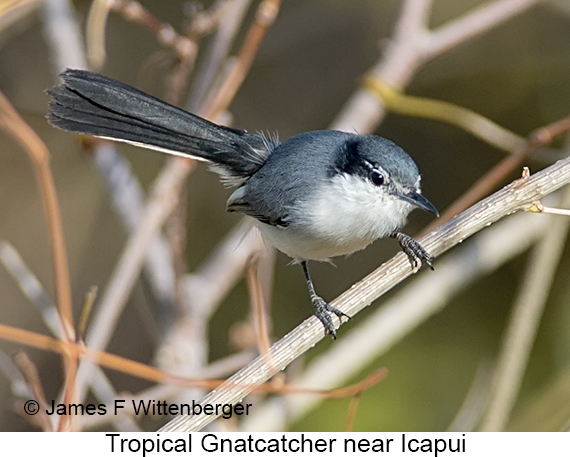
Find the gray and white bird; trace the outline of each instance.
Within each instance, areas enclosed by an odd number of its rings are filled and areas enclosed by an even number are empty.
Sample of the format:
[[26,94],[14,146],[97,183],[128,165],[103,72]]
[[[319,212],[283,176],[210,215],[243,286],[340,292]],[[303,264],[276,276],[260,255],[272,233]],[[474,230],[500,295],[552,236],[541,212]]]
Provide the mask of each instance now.
[[337,337],[331,314],[349,318],[345,313],[331,306],[316,293],[306,264],[310,260],[324,260],[361,250],[377,239],[387,237],[396,238],[414,266],[420,261],[432,268],[433,259],[417,241],[400,231],[411,211],[416,207],[438,215],[436,208],[422,195],[420,184],[421,178],[416,164],[405,151],[389,140],[374,135],[360,135],[333,130],[313,131],[297,135],[281,143],[274,138],[217,125],[122,83],[92,72],[68,69],[61,74],[62,83],[46,91],[51,98],[47,119],[52,125],[63,130],[121,141],[175,155],[209,162],[227,184],[238,186],[227,201],[227,210],[239,212],[251,218],[260,231],[269,242],[302,266],[316,316],[332,336]]

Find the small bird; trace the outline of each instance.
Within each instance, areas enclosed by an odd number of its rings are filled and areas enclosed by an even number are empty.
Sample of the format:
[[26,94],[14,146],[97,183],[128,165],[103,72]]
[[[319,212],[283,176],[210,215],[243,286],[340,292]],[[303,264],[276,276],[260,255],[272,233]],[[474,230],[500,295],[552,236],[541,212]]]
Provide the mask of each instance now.
[[411,211],[416,207],[438,215],[436,208],[421,193],[419,170],[411,157],[401,148],[389,140],[373,135],[361,135],[332,130],[312,131],[297,135],[281,143],[276,137],[252,133],[215,124],[113,79],[84,70],[68,69],[61,74],[62,83],[46,91],[51,98],[47,118],[50,124],[63,130],[124,142],[170,154],[209,162],[225,183],[237,187],[227,200],[227,211],[239,212],[251,218],[266,239],[302,267],[315,314],[329,334],[336,338],[332,315],[349,319],[348,315],[330,305],[316,293],[307,266],[309,260],[323,261],[363,249],[378,238],[395,237],[415,268],[419,261],[433,269],[432,258],[415,239],[399,231]]

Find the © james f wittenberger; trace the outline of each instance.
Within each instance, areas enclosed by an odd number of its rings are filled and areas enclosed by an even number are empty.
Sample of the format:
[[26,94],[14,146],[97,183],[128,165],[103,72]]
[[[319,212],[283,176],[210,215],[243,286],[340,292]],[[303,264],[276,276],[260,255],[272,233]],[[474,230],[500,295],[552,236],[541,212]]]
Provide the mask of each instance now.
[[[54,399],[49,406],[44,412],[49,415],[66,415],[75,416],[117,414],[124,413],[127,407],[137,416],[143,415],[147,416],[176,415],[211,415],[220,416],[225,419],[229,419],[233,416],[249,415],[252,404],[213,404],[201,405],[193,400],[191,404],[187,403],[168,403],[164,400],[131,400],[131,402],[121,399],[116,399],[112,405],[100,404],[93,404],[55,403]],[[27,414],[31,415],[37,413],[40,409],[25,408]]]

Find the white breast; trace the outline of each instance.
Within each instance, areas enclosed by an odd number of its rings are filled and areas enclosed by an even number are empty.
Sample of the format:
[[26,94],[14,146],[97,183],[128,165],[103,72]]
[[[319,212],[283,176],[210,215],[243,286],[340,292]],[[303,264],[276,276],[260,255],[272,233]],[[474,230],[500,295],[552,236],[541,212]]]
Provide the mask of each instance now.
[[332,257],[349,254],[362,249],[375,240],[389,235],[402,226],[413,206],[387,193],[385,187],[377,187],[360,177],[344,174],[336,176],[328,183],[326,192],[318,192],[313,197],[302,202],[291,212],[291,224],[287,227],[274,227],[266,224],[258,223],[258,227],[270,243],[286,254],[298,260],[326,260]]

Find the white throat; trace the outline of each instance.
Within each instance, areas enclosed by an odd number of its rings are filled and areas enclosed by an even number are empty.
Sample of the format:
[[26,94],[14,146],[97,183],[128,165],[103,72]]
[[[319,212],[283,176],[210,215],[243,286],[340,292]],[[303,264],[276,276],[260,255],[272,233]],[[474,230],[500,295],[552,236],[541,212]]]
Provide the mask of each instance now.
[[332,257],[349,254],[362,249],[375,240],[389,235],[405,224],[407,216],[413,208],[411,204],[389,194],[383,186],[378,187],[360,177],[347,174],[342,174],[334,177],[323,190],[314,194],[311,198],[299,203],[290,215],[291,224],[284,228],[258,223],[259,229],[279,250],[298,260],[326,260]]

